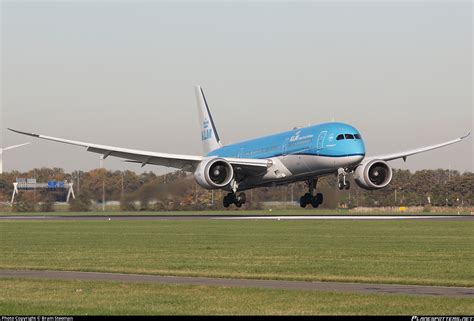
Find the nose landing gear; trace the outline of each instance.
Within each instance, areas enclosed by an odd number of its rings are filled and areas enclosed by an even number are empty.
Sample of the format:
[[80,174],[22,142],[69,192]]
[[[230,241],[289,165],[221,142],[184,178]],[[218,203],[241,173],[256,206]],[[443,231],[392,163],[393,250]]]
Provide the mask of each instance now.
[[323,194],[319,193],[317,193],[314,197],[313,193],[316,188],[318,179],[316,178],[317,179],[312,179],[307,181],[308,186],[309,188],[309,192],[303,195],[300,199],[300,205],[303,209],[304,208],[309,204],[311,204],[313,208],[316,208],[323,203]]
[[348,179],[347,181],[347,174],[348,174],[345,169],[340,168],[338,171],[338,187],[340,190],[347,189],[347,190],[350,189],[350,183]]

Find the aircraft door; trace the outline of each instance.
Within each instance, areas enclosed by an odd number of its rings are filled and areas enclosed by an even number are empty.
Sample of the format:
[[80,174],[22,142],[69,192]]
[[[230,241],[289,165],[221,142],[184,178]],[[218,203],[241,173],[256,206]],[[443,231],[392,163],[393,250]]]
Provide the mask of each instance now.
[[282,154],[285,155],[287,154],[288,145],[289,141],[289,138],[286,138],[283,144],[282,149]]
[[327,134],[327,131],[321,131],[319,135],[317,141],[317,150],[320,150],[324,148],[324,144],[325,138]]

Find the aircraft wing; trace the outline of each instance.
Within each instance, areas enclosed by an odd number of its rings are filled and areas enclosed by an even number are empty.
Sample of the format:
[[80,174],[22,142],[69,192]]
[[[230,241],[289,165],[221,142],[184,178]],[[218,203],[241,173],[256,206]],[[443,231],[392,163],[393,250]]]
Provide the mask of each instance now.
[[3,148],[3,152],[4,151],[17,148],[23,146],[30,144],[29,141],[28,143],[18,144],[20,145],[15,145]]
[[[85,142],[70,140],[14,130],[9,128],[8,130],[21,134],[52,141],[78,146],[85,147],[87,151],[102,154],[103,159],[112,156],[126,159],[127,162],[140,163],[142,167],[148,164],[176,168],[191,172],[195,170],[197,165],[205,158],[201,156],[161,153],[123,148],[118,147],[94,144]],[[236,171],[245,174],[254,175],[265,172],[267,168],[271,165],[271,161],[264,159],[251,159],[229,158],[225,158],[233,167]]]
[[445,142],[439,144],[423,147],[416,149],[410,150],[403,152],[396,153],[383,155],[371,156],[367,158],[371,159],[380,159],[385,161],[389,161],[401,158],[403,158],[405,162],[407,157],[412,155],[428,151],[439,148],[456,143],[457,143],[470,136],[470,131],[469,133],[463,136],[456,139]]

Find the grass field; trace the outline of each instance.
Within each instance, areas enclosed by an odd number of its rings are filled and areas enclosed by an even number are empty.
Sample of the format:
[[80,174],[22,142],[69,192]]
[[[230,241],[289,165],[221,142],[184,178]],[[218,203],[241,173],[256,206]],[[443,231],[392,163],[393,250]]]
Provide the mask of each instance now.
[[13,279],[0,279],[0,315],[78,315],[90,314],[94,315],[145,314],[157,315],[162,314],[271,314],[372,314],[437,315],[474,315],[474,304],[472,299],[447,298],[441,297],[338,293],[331,293],[308,291],[274,290],[229,288],[198,286],[144,284],[88,281],[27,280]]
[[[46,215],[57,216],[74,216],[78,215],[83,216],[115,216],[119,215],[138,216],[181,216],[204,215],[266,215],[348,215],[350,210],[340,209],[329,210],[319,209],[302,209],[300,208],[295,210],[282,209],[262,210],[238,210],[234,209],[224,210],[202,211],[135,211],[131,212],[115,211],[105,211],[75,212],[62,211],[52,212],[30,212],[26,213],[16,212],[0,212],[0,216],[10,216],[14,215],[25,216],[42,216]],[[400,215],[400,212],[395,214]]]
[[433,285],[473,286],[474,221],[243,221],[193,220],[179,221],[0,221],[0,269],[41,269],[115,272],[244,278],[368,282]]
[[121,216],[125,215],[130,216],[181,216],[204,215],[213,215],[217,216],[226,215],[243,215],[252,216],[257,215],[261,216],[270,215],[286,215],[290,216],[295,215],[359,215],[367,216],[394,215],[428,215],[432,216],[437,215],[470,215],[470,211],[464,210],[459,212],[452,210],[429,212],[402,212],[398,211],[372,212],[365,212],[353,211],[346,209],[318,209],[308,208],[304,209],[300,208],[290,209],[243,210],[232,208],[228,210],[198,211],[138,211],[128,212],[109,210],[104,211],[78,212],[59,211],[51,212],[30,212],[26,213],[6,211],[0,211],[0,216],[45,216],[78,216]]
[[[275,279],[339,281],[474,286],[472,263],[474,256],[474,221],[273,221],[256,220],[251,221],[186,220],[182,221],[112,221],[0,221],[0,269],[39,269],[118,272],[177,275]],[[105,314],[348,314],[469,315],[474,313],[474,299],[441,297],[346,293],[332,293],[312,291],[254,289],[93,281],[80,281],[0,279],[0,314],[42,315]]]

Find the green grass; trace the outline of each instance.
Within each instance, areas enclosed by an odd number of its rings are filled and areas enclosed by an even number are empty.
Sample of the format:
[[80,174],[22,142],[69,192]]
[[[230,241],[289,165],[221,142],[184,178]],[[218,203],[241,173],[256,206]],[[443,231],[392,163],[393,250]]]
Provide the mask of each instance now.
[[229,221],[207,220],[165,221],[112,221],[0,221],[0,269],[39,269],[93,271],[243,278],[335,281],[464,286],[474,286],[472,262],[474,257],[474,221],[338,221],[334,220],[316,221]]
[[118,215],[121,216],[125,215],[130,216],[181,216],[204,215],[230,215],[250,215],[248,216],[257,215],[345,215],[349,214],[349,211],[344,209],[334,209],[330,210],[326,209],[303,209],[299,208],[290,210],[286,209],[258,210],[235,210],[237,209],[221,210],[195,211],[135,211],[131,212],[115,211],[102,211],[80,212],[69,212],[65,211],[51,212],[30,212],[26,213],[16,212],[0,212],[0,216],[10,216],[14,215],[23,216],[43,216],[45,215],[58,216],[114,216]]
[[111,211],[71,212],[64,211],[50,212],[30,212],[26,213],[18,212],[0,212],[0,216],[83,216],[135,216],[181,216],[204,215],[213,215],[217,216],[226,215],[247,215],[249,216],[260,215],[258,216],[267,215],[271,216],[276,215],[349,215],[377,216],[394,215],[428,215],[432,216],[439,215],[470,215],[468,211],[462,211],[458,214],[456,211],[436,212],[401,212],[397,211],[389,212],[358,212],[345,209],[315,209],[309,208],[305,209],[299,208],[293,209],[283,209],[249,210],[238,210],[234,209],[226,210],[196,211],[164,211],[160,212],[154,211],[131,212]]
[[175,315],[190,314],[194,315],[205,314],[245,314],[301,315],[306,314],[353,314],[372,315],[376,314],[431,315],[474,315],[474,300],[465,298],[453,298],[426,296],[414,296],[371,294],[338,293],[307,291],[228,288],[218,287],[106,282],[102,281],[76,281],[0,279],[0,315],[101,315],[146,314],[153,315],[166,314]]

